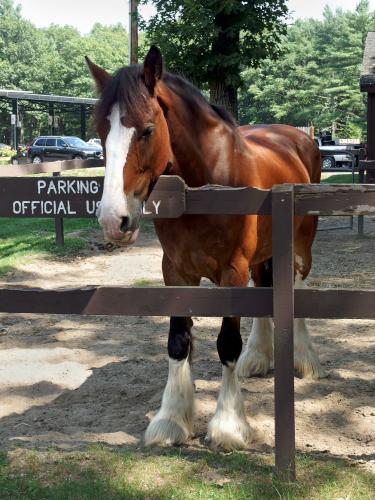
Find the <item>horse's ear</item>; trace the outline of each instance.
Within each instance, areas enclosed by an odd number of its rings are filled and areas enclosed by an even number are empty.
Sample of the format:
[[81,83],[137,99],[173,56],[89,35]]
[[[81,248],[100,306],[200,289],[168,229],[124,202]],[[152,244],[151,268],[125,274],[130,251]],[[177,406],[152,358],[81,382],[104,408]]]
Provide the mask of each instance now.
[[146,56],[144,63],[143,70],[143,74],[145,83],[150,92],[153,96],[156,83],[162,78],[163,68],[163,61],[161,52],[158,47],[152,45]]
[[110,74],[106,72],[106,71],[95,64],[86,56],[85,55],[85,59],[88,67],[95,81],[97,89],[97,90],[100,94],[103,90],[108,81],[112,78]]

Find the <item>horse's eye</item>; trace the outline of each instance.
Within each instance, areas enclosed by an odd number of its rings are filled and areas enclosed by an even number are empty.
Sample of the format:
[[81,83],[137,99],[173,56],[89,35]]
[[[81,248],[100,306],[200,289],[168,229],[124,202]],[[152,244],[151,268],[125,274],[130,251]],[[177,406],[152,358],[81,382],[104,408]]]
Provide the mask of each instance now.
[[148,126],[143,130],[142,134],[142,138],[149,138],[152,134],[154,130],[154,126]]

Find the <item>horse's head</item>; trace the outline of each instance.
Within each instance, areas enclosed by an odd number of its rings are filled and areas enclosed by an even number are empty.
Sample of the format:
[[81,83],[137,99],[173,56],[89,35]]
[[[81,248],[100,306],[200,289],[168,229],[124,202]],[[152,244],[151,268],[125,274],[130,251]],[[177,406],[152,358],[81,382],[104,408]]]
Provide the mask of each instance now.
[[106,167],[103,194],[98,215],[98,219],[106,237],[110,241],[125,245],[133,243],[137,238],[143,201],[147,198],[153,184],[172,160],[172,154],[167,123],[157,97],[157,88],[162,75],[163,60],[159,49],[153,46],[148,53],[142,66],[122,67],[113,77],[86,58],[88,65],[100,94],[100,98],[96,110],[96,127],[102,142]]

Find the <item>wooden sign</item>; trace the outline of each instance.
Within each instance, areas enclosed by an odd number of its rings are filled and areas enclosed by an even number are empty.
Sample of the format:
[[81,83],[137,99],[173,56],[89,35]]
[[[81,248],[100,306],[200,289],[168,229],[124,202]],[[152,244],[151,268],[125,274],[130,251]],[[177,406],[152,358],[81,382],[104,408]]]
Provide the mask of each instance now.
[[[5,177],[0,179],[0,217],[38,217],[53,218],[57,217],[70,218],[74,217],[87,218],[94,218],[101,199],[104,181],[104,177],[39,177],[15,178]],[[143,206],[143,215],[148,218],[177,218],[185,212],[185,184],[179,177],[160,177],[149,198]]]
[[0,217],[45,217],[52,218],[57,216],[64,217],[94,217],[100,200],[103,187],[103,177],[43,177],[29,178],[0,178]]

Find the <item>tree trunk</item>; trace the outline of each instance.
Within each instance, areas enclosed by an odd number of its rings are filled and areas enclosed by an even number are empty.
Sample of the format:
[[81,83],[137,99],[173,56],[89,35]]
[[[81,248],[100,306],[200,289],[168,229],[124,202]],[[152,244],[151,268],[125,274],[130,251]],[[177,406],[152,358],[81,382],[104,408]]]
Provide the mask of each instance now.
[[212,103],[225,107],[237,119],[238,113],[237,91],[241,83],[239,62],[240,46],[240,14],[237,8],[230,10],[224,8],[215,15],[214,24],[218,30],[217,37],[212,44],[211,55],[213,61],[226,61],[225,65],[218,62],[213,64],[208,70],[208,80],[210,91],[210,98]]
[[217,80],[210,83],[210,103],[221,106],[228,110],[234,116],[237,121],[238,118],[238,101],[237,90],[231,85],[226,85],[223,81]]

